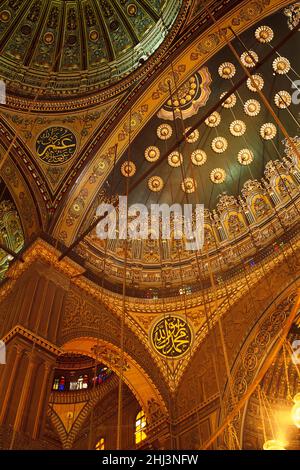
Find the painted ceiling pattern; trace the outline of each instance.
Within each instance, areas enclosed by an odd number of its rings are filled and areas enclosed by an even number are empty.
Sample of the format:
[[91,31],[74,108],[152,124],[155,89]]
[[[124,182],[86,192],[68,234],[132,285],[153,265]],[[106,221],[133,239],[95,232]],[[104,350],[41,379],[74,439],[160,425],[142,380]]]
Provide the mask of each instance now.
[[[179,138],[189,129],[240,80],[244,73],[242,67],[228,48],[224,48],[175,91],[135,139],[130,150],[130,172],[126,174],[128,156],[127,152],[119,161],[114,172],[114,185],[111,177],[105,187],[107,194],[124,194],[128,175],[132,184],[161,159],[162,155],[167,155],[165,161],[133,191],[130,197],[130,203],[145,203],[149,208],[152,203],[185,203],[205,203],[205,249],[217,252],[220,245],[224,247],[249,233],[249,227],[262,227],[255,235],[255,242],[263,246],[273,238],[271,225],[268,229],[265,224],[276,215],[275,206],[289,205],[298,192],[299,168],[298,158],[270,113],[250,79],[234,93],[190,135],[176,151],[169,152]],[[161,244],[155,240],[129,242],[128,253],[131,269],[129,282],[136,287],[146,284],[159,287],[182,283],[179,270],[172,270],[168,264],[176,265],[180,253],[181,262],[185,262],[184,275],[188,286],[196,282],[195,276],[194,255],[186,251],[180,242],[173,240]],[[300,36],[297,34],[288,42],[253,75],[258,88],[263,92],[299,149],[299,130],[297,105],[293,83],[299,76],[293,49]],[[249,30],[240,37],[244,45],[238,41],[234,42],[243,64],[250,72],[257,61],[263,59],[273,46],[287,34],[290,28],[289,9],[273,15]],[[109,258],[106,269],[115,283],[122,279],[124,250],[124,242],[113,240],[107,244]],[[98,252],[104,252],[105,242],[100,241],[93,232],[77,251],[96,269],[102,266]],[[250,239],[240,247],[243,253],[253,255],[253,244]],[[290,225],[297,214],[292,206],[285,214],[285,221]],[[238,258],[228,247],[228,266],[238,262]],[[212,261],[213,270],[218,271],[220,267]],[[162,262],[165,267],[155,270]],[[87,218],[85,228],[91,219]],[[214,42],[213,36],[207,41]]]
[[[1,54],[0,67],[1,73],[9,82],[13,89],[17,90],[16,82],[23,83],[28,90],[32,87],[47,88],[49,93],[68,94],[77,93],[81,87],[83,91],[96,91],[100,87],[119,80],[146,60],[160,46],[176,18],[181,5],[181,0],[85,0],[78,2],[71,0],[5,0],[0,2],[0,46]],[[52,73],[50,80],[47,74]]]

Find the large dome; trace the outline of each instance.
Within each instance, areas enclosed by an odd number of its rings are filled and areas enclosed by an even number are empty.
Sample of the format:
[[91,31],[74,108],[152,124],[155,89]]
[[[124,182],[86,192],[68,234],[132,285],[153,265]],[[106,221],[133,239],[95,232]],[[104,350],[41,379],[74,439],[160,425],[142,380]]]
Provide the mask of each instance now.
[[161,44],[176,19],[182,2],[177,0],[49,0],[7,0],[0,2],[0,46],[1,50],[0,67],[1,75],[7,79],[11,91],[30,95],[43,94],[60,96],[97,91],[107,85],[117,82],[147,60]]

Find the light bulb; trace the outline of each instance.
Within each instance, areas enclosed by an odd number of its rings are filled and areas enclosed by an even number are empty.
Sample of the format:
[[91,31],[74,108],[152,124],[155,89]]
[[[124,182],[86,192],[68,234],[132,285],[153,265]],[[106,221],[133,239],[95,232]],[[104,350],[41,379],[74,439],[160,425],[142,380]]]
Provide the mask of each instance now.
[[297,394],[296,394],[293,400],[295,403],[295,404],[292,409],[292,420],[295,426],[299,429],[300,429],[300,393],[299,393]]
[[269,440],[265,442],[263,446],[263,450],[273,450],[271,451],[280,450],[286,450],[283,443],[281,441],[277,440]]

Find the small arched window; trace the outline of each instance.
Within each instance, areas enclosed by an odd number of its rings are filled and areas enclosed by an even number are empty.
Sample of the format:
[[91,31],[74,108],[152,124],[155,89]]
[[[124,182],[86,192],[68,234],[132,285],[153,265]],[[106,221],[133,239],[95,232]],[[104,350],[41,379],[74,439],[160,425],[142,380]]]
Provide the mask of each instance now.
[[135,433],[135,440],[136,444],[138,444],[145,440],[147,436],[145,431],[146,427],[146,418],[145,414],[143,410],[142,410],[137,414],[136,418]]
[[100,451],[105,449],[105,441],[104,437],[101,437],[97,443],[95,447],[95,451],[96,450]]

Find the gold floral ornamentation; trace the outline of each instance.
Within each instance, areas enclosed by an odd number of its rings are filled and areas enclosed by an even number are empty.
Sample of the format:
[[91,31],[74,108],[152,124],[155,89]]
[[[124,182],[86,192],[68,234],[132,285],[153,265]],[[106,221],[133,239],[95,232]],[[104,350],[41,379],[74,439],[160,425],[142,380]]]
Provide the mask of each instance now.
[[151,163],[156,161],[159,159],[160,155],[160,151],[157,147],[153,146],[149,146],[145,151],[145,159]]
[[255,38],[261,43],[270,43],[274,38],[274,33],[272,29],[270,27],[266,26],[261,26],[257,28],[255,32]]
[[245,134],[246,130],[246,124],[244,123],[245,122],[240,120],[236,120],[232,122],[230,126],[230,131],[233,136],[238,137],[239,137]]
[[287,58],[283,57],[277,57],[273,62],[273,69],[277,74],[282,75],[286,74],[290,71],[291,67],[290,61]]
[[160,139],[163,140],[167,140],[170,138],[171,138],[173,131],[172,132],[172,127],[168,124],[162,124],[158,127],[157,132],[157,134]]
[[205,124],[209,127],[211,127],[213,128],[218,126],[221,122],[221,116],[218,112],[214,112],[205,120]]
[[220,77],[226,79],[230,79],[234,77],[236,73],[236,68],[233,63],[228,62],[224,62],[226,63],[221,64],[218,70]]
[[257,54],[253,51],[248,51],[250,52],[244,52],[241,56],[241,61],[244,66],[248,68],[252,68],[257,64],[259,59]]
[[[223,107],[227,109],[233,108],[236,105],[237,99],[235,94],[231,94],[222,104],[222,108]],[[225,92],[221,94],[220,99],[222,99],[227,93]]]
[[[198,141],[200,135],[198,130],[196,128],[190,135],[186,137],[186,141],[189,143],[194,143]],[[191,128],[190,127],[185,130],[186,134]]]
[[[256,75],[252,75],[252,77],[247,79],[247,86],[250,91],[256,92],[259,90],[260,91],[263,89],[264,85],[264,80],[262,76],[258,74],[254,74]],[[255,82],[256,86],[255,88],[253,81]],[[258,87],[258,90],[257,89]]]
[[279,91],[275,96],[274,100],[277,107],[281,109],[285,109],[289,107],[290,106],[292,102],[292,98],[289,92],[288,92],[284,90],[283,91]]
[[276,136],[277,132],[276,126],[272,123],[266,123],[261,127],[260,132],[261,137],[265,140],[271,140]]
[[168,163],[171,167],[176,168],[181,166],[183,162],[183,158],[181,153],[177,151],[173,151],[168,157]]
[[192,178],[185,178],[183,182],[181,184],[181,189],[186,193],[190,193],[188,194],[194,193],[197,187],[197,185],[196,181]]
[[252,163],[252,162],[254,158],[253,152],[249,149],[242,149],[238,154],[238,161],[241,165],[246,166]]
[[192,163],[196,166],[201,166],[206,163],[207,159],[207,155],[205,151],[198,149],[191,154],[191,159]]
[[134,162],[130,161],[126,161],[122,164],[121,169],[121,174],[126,177],[133,177],[136,172],[136,166]]
[[210,177],[211,181],[215,184],[223,184],[226,178],[226,174],[225,170],[220,168],[216,168],[211,172]]
[[247,115],[253,117],[257,116],[260,112],[261,111],[261,107],[260,103],[257,100],[251,99],[247,101],[246,102],[244,106],[244,110]]
[[212,142],[212,147],[213,151],[220,154],[220,153],[224,153],[227,150],[228,146],[228,141],[223,137],[216,137]]
[[154,176],[148,179],[148,188],[153,192],[158,192],[162,190],[164,186],[164,183],[162,178],[158,176]]

